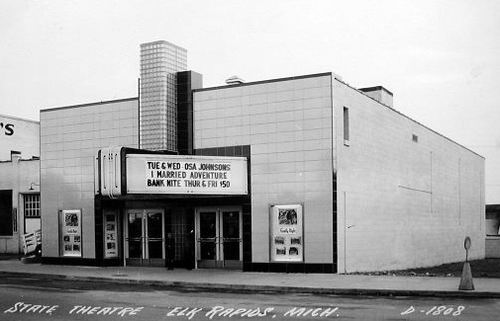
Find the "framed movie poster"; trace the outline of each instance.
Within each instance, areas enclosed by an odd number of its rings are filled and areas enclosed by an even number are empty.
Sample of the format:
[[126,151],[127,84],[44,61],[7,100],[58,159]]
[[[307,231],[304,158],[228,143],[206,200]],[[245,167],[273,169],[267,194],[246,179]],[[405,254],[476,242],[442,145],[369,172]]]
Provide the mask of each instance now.
[[60,213],[60,237],[61,251],[63,256],[72,257],[82,257],[82,243],[81,232],[82,228],[81,217],[81,209],[75,210],[62,210]]
[[114,258],[118,257],[118,235],[117,231],[118,223],[118,217],[116,211],[104,211],[104,255],[105,258]]
[[292,205],[272,205],[270,209],[270,236],[271,262],[303,262],[304,255],[303,251],[304,247],[303,230],[303,216],[302,205],[298,204]]

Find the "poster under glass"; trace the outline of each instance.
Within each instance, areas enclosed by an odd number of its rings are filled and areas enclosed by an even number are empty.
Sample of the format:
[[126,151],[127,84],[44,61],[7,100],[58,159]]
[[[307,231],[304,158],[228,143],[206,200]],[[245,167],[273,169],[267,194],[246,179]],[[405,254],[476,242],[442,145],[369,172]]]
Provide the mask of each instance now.
[[82,246],[81,233],[81,209],[75,210],[65,210],[61,211],[60,219],[61,235],[61,240],[62,256],[81,257],[82,253],[81,246]]
[[303,250],[304,246],[303,241],[303,218],[302,205],[298,204],[291,205],[273,205],[270,209],[270,230],[271,236],[270,241],[271,257],[271,261],[276,262],[303,262]]
[[114,258],[118,257],[118,250],[117,223],[118,225],[117,218],[117,213],[114,211],[104,211],[104,239],[105,237],[104,243],[105,245],[104,250],[105,258]]

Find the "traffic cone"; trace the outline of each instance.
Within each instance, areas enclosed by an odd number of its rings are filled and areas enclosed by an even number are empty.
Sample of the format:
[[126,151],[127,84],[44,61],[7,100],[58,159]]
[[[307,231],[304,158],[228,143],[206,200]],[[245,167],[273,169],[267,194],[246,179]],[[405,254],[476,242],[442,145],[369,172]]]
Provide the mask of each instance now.
[[474,288],[471,270],[470,264],[469,262],[465,262],[463,266],[462,274],[459,287],[459,290],[474,290]]

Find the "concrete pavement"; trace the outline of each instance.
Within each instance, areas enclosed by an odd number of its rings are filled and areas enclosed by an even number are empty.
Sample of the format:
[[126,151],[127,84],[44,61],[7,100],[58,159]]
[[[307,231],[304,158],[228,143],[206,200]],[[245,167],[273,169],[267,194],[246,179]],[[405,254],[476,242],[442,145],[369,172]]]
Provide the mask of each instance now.
[[333,274],[267,273],[208,269],[190,270],[180,269],[168,270],[164,268],[144,267],[100,267],[30,264],[24,264],[17,260],[0,260],[0,277],[13,274],[27,276],[37,275],[48,278],[81,280],[82,281],[105,282],[152,285],[169,288],[192,289],[204,291],[290,293],[305,293],[351,295],[385,295],[459,297],[479,297],[500,298],[500,279],[486,278],[474,278],[475,291],[458,291],[460,278],[454,277],[414,277],[392,276],[344,275]]

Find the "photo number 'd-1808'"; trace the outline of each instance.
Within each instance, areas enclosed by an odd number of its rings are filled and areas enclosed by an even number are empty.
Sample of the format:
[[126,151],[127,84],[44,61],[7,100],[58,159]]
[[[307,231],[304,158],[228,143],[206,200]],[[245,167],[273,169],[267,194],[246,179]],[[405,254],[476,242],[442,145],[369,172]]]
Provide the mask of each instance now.
[[456,317],[461,315],[465,309],[465,307],[461,305],[455,306],[448,306],[443,305],[439,306],[433,306],[429,308],[424,308],[420,309],[417,307],[411,306],[400,314],[404,316],[412,314],[419,314],[427,316],[452,316]]

